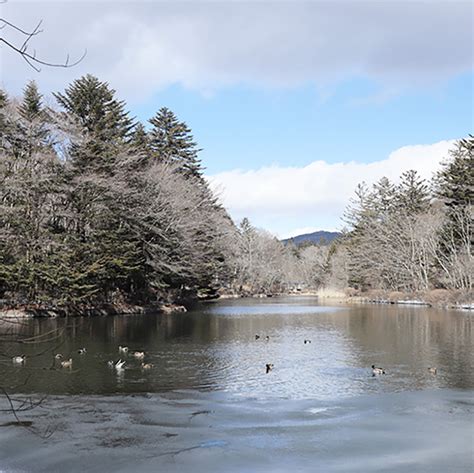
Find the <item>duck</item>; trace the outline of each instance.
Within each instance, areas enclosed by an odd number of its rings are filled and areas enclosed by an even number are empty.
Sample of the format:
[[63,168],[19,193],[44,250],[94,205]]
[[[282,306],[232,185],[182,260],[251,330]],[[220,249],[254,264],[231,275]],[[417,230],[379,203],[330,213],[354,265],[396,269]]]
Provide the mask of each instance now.
[[144,359],[145,355],[146,354],[142,351],[143,352],[135,351],[133,354],[133,356],[137,359]]
[[260,339],[260,335],[256,334],[258,335],[255,335],[255,340],[256,340]]
[[273,369],[274,365],[275,364],[268,363],[270,364],[266,364],[266,374],[267,374]]
[[381,375],[382,374],[386,374],[385,370],[383,368],[379,367],[375,367],[375,365],[372,365],[372,372],[373,376]]
[[129,349],[127,346],[120,346],[118,347],[119,353],[126,353],[124,354],[128,353]]
[[266,341],[269,341],[270,339],[271,338],[267,335],[265,338]]
[[437,373],[437,368],[435,367],[429,367],[428,370],[431,374],[436,375]]
[[124,368],[126,362],[120,359],[120,360],[115,363],[115,366],[114,366],[117,371],[122,371]]
[[149,370],[149,369],[153,368],[154,365],[151,363],[143,363],[142,361],[141,368],[145,370]]
[[87,353],[87,352],[86,348],[79,348],[78,350],[78,354],[83,355]]
[[63,358],[63,355],[60,353],[58,353],[54,355],[54,358],[57,360],[59,360]]
[[20,355],[18,356],[14,356],[12,359],[13,363],[20,364],[21,364],[25,363],[26,357],[25,355]]
[[72,358],[70,358],[67,360],[61,361],[61,367],[64,368],[72,368]]
[[304,342],[304,344],[310,344],[311,342],[311,340],[307,339],[305,339]]

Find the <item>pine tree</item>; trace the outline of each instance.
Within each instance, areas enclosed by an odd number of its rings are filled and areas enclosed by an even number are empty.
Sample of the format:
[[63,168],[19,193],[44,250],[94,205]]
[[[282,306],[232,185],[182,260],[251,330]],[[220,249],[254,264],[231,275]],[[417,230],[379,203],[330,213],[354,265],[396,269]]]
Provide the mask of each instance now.
[[108,84],[91,75],[87,75],[75,81],[62,93],[57,93],[53,94],[56,98],[59,104],[63,106],[65,110],[78,119],[82,127],[90,133],[97,139],[109,142],[115,140],[126,140],[129,136],[130,132],[134,126],[133,121],[125,110],[124,102],[120,101],[115,98],[115,90],[111,89]]
[[55,94],[58,101],[64,108],[67,116],[79,123],[79,134],[82,138],[71,144],[69,152],[70,158],[65,165],[67,194],[67,227],[71,230],[71,259],[84,262],[76,264],[76,273],[68,283],[76,286],[71,292],[82,298],[98,301],[107,301],[116,290],[131,292],[125,288],[142,263],[138,241],[130,227],[129,206],[128,200],[133,199],[129,183],[136,171],[131,165],[134,158],[133,129],[135,125],[125,110],[124,103],[115,99],[115,91],[95,77],[88,75],[72,83],[63,94]]
[[172,111],[165,107],[162,107],[153,118],[149,120],[152,126],[150,133],[150,146],[154,156],[158,160],[176,165],[181,172],[185,175],[200,178],[202,175],[202,168],[198,155],[199,151],[189,128],[184,122],[180,122]]
[[395,210],[395,196],[396,194],[395,187],[391,181],[386,177],[382,177],[373,187],[372,200],[374,208],[378,215],[380,217],[386,214],[390,213]]
[[131,136],[131,140],[130,142],[132,146],[136,149],[144,151],[144,152],[149,150],[150,142],[148,135],[142,123],[138,123],[135,127]]
[[470,134],[468,138],[459,140],[456,144],[454,149],[450,151],[450,159],[445,162],[442,168],[436,177],[436,194],[449,207],[466,207],[473,205],[474,199],[474,136]]
[[12,118],[6,138],[7,143],[3,142],[0,170],[0,180],[3,180],[0,192],[0,213],[5,219],[0,225],[4,241],[0,258],[0,277],[9,289],[15,288],[16,293],[31,300],[42,296],[47,285],[43,277],[50,263],[48,253],[55,240],[48,223],[55,217],[55,206],[58,200],[58,179],[60,169],[50,133],[49,115],[43,106],[42,99],[34,82],[30,82],[25,89],[23,97],[18,106],[12,108]]
[[448,284],[452,287],[471,290],[473,284],[472,257],[473,229],[474,175],[474,136],[470,134],[468,138],[459,140],[450,154],[450,159],[444,163],[443,167],[436,177],[435,184],[435,193],[445,205],[447,219],[439,236],[439,261],[444,262],[441,266],[447,277]]
[[34,81],[30,81],[25,88],[23,94],[23,99],[21,104],[18,110],[21,117],[26,120],[31,122],[36,119],[41,117],[41,114],[44,113],[42,102],[42,96],[39,92],[36,84]]
[[247,235],[252,234],[255,230],[255,229],[247,217],[244,217],[240,223],[239,226],[240,230],[242,235]]
[[409,170],[402,174],[400,183],[396,189],[396,205],[398,211],[408,215],[413,215],[425,212],[429,209],[430,199],[429,187],[424,179],[421,179],[416,170]]
[[7,146],[7,137],[8,129],[10,125],[9,122],[9,118],[7,114],[7,109],[9,102],[7,94],[0,88],[0,144],[2,149],[5,149]]

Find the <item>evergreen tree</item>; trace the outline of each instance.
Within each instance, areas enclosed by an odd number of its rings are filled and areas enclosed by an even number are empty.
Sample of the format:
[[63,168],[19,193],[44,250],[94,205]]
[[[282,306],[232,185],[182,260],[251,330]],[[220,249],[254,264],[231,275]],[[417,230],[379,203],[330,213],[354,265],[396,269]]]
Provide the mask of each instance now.
[[[111,294],[117,290],[128,293],[133,285],[131,281],[143,262],[138,242],[129,224],[129,201],[134,198],[129,184],[137,170],[130,166],[134,149],[131,143],[134,124],[125,110],[124,103],[115,99],[115,91],[95,77],[88,75],[72,83],[63,94],[55,94],[58,101],[64,108],[67,116],[79,124],[78,140],[72,142],[69,151],[70,159],[66,162],[67,212],[67,228],[72,231],[70,249],[72,259],[83,263],[77,263],[75,273],[68,280],[76,289],[70,291],[80,298],[108,301]],[[90,284],[76,283],[84,278]]]
[[153,118],[149,120],[152,126],[150,133],[150,147],[155,158],[161,161],[168,163],[175,164],[184,175],[200,178],[202,174],[202,168],[198,155],[199,151],[189,128],[184,122],[180,122],[172,111],[165,107],[162,107]]
[[116,140],[126,140],[129,136],[130,132],[134,125],[133,121],[125,110],[124,102],[120,101],[115,98],[115,90],[111,89],[107,83],[99,81],[99,79],[89,74],[75,81],[62,93],[57,93],[53,94],[56,98],[59,104],[63,106],[65,110],[79,120],[80,125],[97,139],[108,142]]
[[0,88],[0,144],[2,147],[2,151],[7,145],[7,138],[6,136],[8,131],[9,125],[9,118],[7,115],[7,109],[9,102],[7,94]]
[[449,207],[467,207],[473,205],[474,199],[474,136],[470,134],[468,138],[459,140],[456,144],[454,149],[450,153],[450,159],[445,162],[436,179],[436,194]]
[[131,144],[135,149],[140,150],[144,152],[149,150],[150,142],[148,135],[142,123],[138,123],[135,127],[131,136]]
[[396,190],[396,204],[399,212],[402,212],[408,215],[414,215],[420,213],[425,212],[429,209],[430,199],[429,187],[424,179],[421,179],[416,170],[410,170],[403,173],[401,177],[401,181]]
[[23,97],[18,107],[11,107],[11,123],[3,143],[0,170],[2,185],[0,191],[0,211],[3,217],[0,227],[3,239],[0,260],[0,278],[5,286],[4,290],[13,290],[22,297],[34,300],[44,294],[47,283],[44,278],[50,264],[49,252],[55,241],[49,222],[55,218],[56,205],[59,199],[58,192],[58,177],[61,173],[50,132],[49,116],[42,104],[42,99],[35,84],[32,82],[25,88]]
[[395,199],[396,191],[395,187],[391,181],[386,177],[382,177],[373,187],[372,203],[377,214],[379,218],[385,215],[390,213],[395,210]]
[[450,159],[444,163],[443,167],[435,178],[435,193],[445,205],[447,218],[439,236],[439,257],[440,265],[447,277],[447,283],[452,287],[471,290],[473,283],[473,267],[472,244],[474,240],[473,231],[474,173],[474,136],[470,134],[468,138],[459,140],[450,154]]
[[1,88],[0,91],[0,109],[4,109],[8,103],[8,97],[6,93]]
[[247,217],[244,217],[239,225],[240,230],[242,235],[248,235],[252,234],[255,230],[255,229],[252,225]]
[[24,89],[23,98],[22,102],[18,110],[21,117],[26,120],[30,122],[38,118],[40,118],[42,113],[44,113],[42,102],[42,96],[39,92],[36,84],[34,81],[30,81]]

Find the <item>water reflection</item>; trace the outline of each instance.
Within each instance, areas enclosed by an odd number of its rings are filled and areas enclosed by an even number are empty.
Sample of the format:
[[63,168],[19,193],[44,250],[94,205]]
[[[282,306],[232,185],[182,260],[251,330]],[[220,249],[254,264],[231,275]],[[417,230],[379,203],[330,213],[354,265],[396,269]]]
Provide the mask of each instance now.
[[[371,306],[325,307],[313,299],[299,298],[288,299],[223,301],[202,306],[197,310],[184,314],[65,319],[34,319],[15,324],[3,322],[0,328],[6,339],[12,334],[21,338],[44,336],[50,341],[42,343],[17,344],[5,341],[1,345],[0,372],[2,384],[12,391],[54,393],[164,392],[169,390],[190,389],[225,391],[239,396],[259,398],[335,398],[367,392],[384,392],[439,387],[474,388],[472,314],[416,307]],[[119,345],[130,346],[130,351],[145,350],[146,360],[155,366],[150,370],[141,370],[141,362],[129,355],[124,370],[120,373],[108,367],[107,362],[125,357],[118,350]],[[53,359],[56,352],[73,357],[73,370],[60,369]],[[373,378],[369,367],[374,363],[387,369],[387,375]],[[27,355],[25,366],[14,366],[10,357],[23,353]],[[274,363],[274,370],[265,374],[265,363]],[[87,355],[77,355],[77,348],[87,347]],[[428,372],[429,365],[438,367],[437,376]],[[305,339],[311,340],[311,344],[304,344]]]

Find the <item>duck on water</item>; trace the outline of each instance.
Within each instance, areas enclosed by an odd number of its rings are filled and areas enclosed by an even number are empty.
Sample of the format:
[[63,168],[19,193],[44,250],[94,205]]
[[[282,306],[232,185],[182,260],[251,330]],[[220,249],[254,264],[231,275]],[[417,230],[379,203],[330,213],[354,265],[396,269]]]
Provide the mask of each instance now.
[[380,367],[376,367],[375,365],[372,365],[372,374],[373,376],[382,375],[382,374],[384,375],[386,374],[385,369],[384,369]]

